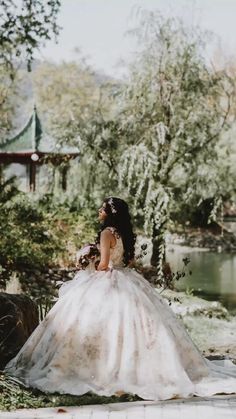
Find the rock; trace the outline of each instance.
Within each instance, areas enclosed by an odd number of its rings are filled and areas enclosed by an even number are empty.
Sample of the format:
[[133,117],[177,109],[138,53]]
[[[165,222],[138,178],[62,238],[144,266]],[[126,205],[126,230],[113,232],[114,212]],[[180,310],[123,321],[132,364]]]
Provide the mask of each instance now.
[[27,296],[20,294],[16,294],[0,293],[0,369],[3,369],[7,362],[15,356],[21,348],[38,324],[39,322],[39,318],[37,305]]
[[219,319],[223,319],[228,321],[231,319],[230,315],[228,311],[220,302],[212,301],[208,301],[199,297],[191,295],[187,295],[185,292],[181,292],[167,289],[162,292],[162,296],[166,299],[171,302],[171,308],[176,314],[182,318],[189,315],[194,316],[203,316],[205,320],[206,318],[210,319],[212,318]]

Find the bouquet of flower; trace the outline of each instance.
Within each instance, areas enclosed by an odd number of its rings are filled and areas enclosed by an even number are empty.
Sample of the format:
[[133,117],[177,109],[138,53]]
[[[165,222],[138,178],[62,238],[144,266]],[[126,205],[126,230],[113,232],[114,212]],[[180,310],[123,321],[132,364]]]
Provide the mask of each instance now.
[[97,266],[99,262],[99,258],[100,254],[99,250],[96,244],[92,243],[89,243],[77,252],[76,257],[76,265],[78,269],[85,269],[89,266],[92,268],[96,269]]

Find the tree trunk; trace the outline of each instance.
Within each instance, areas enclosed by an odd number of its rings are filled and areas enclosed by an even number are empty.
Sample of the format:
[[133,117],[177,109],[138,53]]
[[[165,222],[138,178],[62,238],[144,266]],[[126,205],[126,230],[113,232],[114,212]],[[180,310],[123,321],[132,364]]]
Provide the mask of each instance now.
[[[158,262],[159,264],[161,254],[160,247],[163,244],[165,247],[164,236],[164,228],[162,227],[158,229],[154,224],[152,235],[152,241],[153,249],[152,247],[151,265],[154,266],[158,266]],[[165,261],[165,249],[164,252],[164,256],[163,261]]]

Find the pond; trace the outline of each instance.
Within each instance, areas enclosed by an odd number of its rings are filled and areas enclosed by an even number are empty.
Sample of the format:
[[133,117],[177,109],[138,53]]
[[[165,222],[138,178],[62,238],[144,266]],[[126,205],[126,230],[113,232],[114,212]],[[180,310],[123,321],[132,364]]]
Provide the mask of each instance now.
[[[181,291],[185,290],[208,300],[220,301],[227,309],[236,314],[236,254],[211,252],[190,248],[178,246],[177,245],[167,249],[167,260],[170,264],[173,271],[182,270],[183,266],[183,258],[189,258],[190,262],[186,269],[186,277],[176,282],[176,288]],[[187,274],[190,269],[192,271],[192,275]]]

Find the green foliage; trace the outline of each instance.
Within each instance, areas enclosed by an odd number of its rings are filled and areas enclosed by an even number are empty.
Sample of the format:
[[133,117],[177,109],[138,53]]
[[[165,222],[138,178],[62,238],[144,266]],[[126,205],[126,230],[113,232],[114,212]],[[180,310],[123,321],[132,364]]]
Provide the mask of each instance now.
[[80,151],[79,161],[71,161],[71,181],[69,187],[71,200],[80,201],[80,205],[87,206],[99,205],[102,197],[117,188],[117,163],[119,123],[115,115],[117,103],[114,99],[115,93],[119,88],[119,84],[110,79],[99,74],[94,73],[82,58],[78,62],[64,63],[59,65],[48,63],[43,63],[33,73],[33,84],[38,106],[44,121],[44,126],[57,140],[59,144],[65,144],[76,145]]
[[122,143],[118,143],[122,133],[122,122],[119,118],[119,103],[120,99],[118,93],[121,88],[120,84],[93,73],[84,61],[79,62],[63,63],[59,65],[48,63],[42,63],[33,73],[33,83],[39,109],[43,119],[45,128],[58,140],[59,144],[72,144],[78,146],[80,150],[79,162],[75,161],[71,163],[71,181],[69,186],[70,194],[70,199],[79,201],[83,205],[91,206],[100,204],[101,199],[105,196],[118,191],[118,158],[121,153]]
[[10,69],[12,78],[14,75],[14,70],[19,61],[19,57],[23,56],[26,60],[29,71],[33,59],[34,51],[38,49],[42,42],[52,39],[52,35],[57,36],[59,31],[56,19],[60,8],[60,0],[52,0],[43,2],[38,0],[22,0],[18,1],[12,0],[3,0],[1,3],[0,20],[1,24],[0,28],[0,64],[6,68]]
[[120,397],[112,396],[109,397],[101,396],[91,393],[80,396],[76,396],[54,393],[56,394],[46,394],[36,390],[31,389],[27,389],[22,386],[15,380],[5,376],[4,374],[0,374],[0,411],[6,411],[25,408],[29,409],[32,408],[55,407],[64,406],[78,406],[87,405],[104,404],[120,402],[127,402],[139,400],[141,399],[137,396],[126,394]]
[[[95,235],[94,224],[80,212],[71,209],[68,204],[58,205],[52,197],[45,197],[40,200],[33,196],[18,192],[12,179],[1,186],[0,201],[0,262],[1,272],[0,274],[2,286],[13,272],[17,273],[23,285],[24,290],[33,297],[50,292],[50,286],[40,276],[40,272],[44,272],[53,267],[59,266],[64,267],[74,265],[75,261],[75,254],[78,248],[85,243],[93,240]],[[40,282],[35,284],[31,281],[34,271]]]
[[59,143],[66,143],[78,145],[81,137],[95,135],[91,131],[91,125],[94,126],[95,122],[100,123],[102,119],[103,113],[107,113],[107,106],[106,83],[103,85],[102,81],[97,80],[98,77],[86,63],[81,59],[80,61],[57,64],[47,63],[43,63],[34,70],[32,79],[34,91],[37,98],[37,103],[40,110],[44,116],[44,123],[54,137],[57,138]]
[[82,207],[77,200],[68,200],[65,198],[60,202],[58,202],[58,198],[49,193],[48,195],[41,197],[35,199],[42,212],[48,216],[52,221],[51,225],[61,243],[61,248],[63,249],[57,256],[57,262],[60,262],[64,266],[74,264],[76,251],[85,244],[94,240],[95,234],[97,227],[97,210],[86,207]]
[[53,264],[54,255],[55,251],[60,249],[60,245],[51,227],[51,221],[50,216],[45,216],[42,211],[38,208],[36,204],[32,203],[27,195],[17,192],[13,184],[9,181],[1,186],[0,219],[0,264],[3,270],[8,274],[13,271],[20,272],[29,269],[39,269],[47,264]]
[[[20,82],[17,76],[14,81],[10,79],[10,72],[6,70],[2,67],[0,67],[0,142],[8,135],[13,126],[13,121],[15,113],[16,108],[19,102],[17,95],[17,82]],[[14,101],[12,99],[14,95]]]
[[17,89],[19,86],[19,69],[22,65],[22,62],[26,62],[29,71],[34,57],[34,53],[44,41],[52,39],[53,34],[56,38],[60,29],[57,23],[57,18],[60,8],[60,0],[52,0],[43,2],[38,0],[18,0],[2,0],[0,7],[0,137],[0,141],[5,138],[13,127],[13,117],[19,104],[19,93]]

